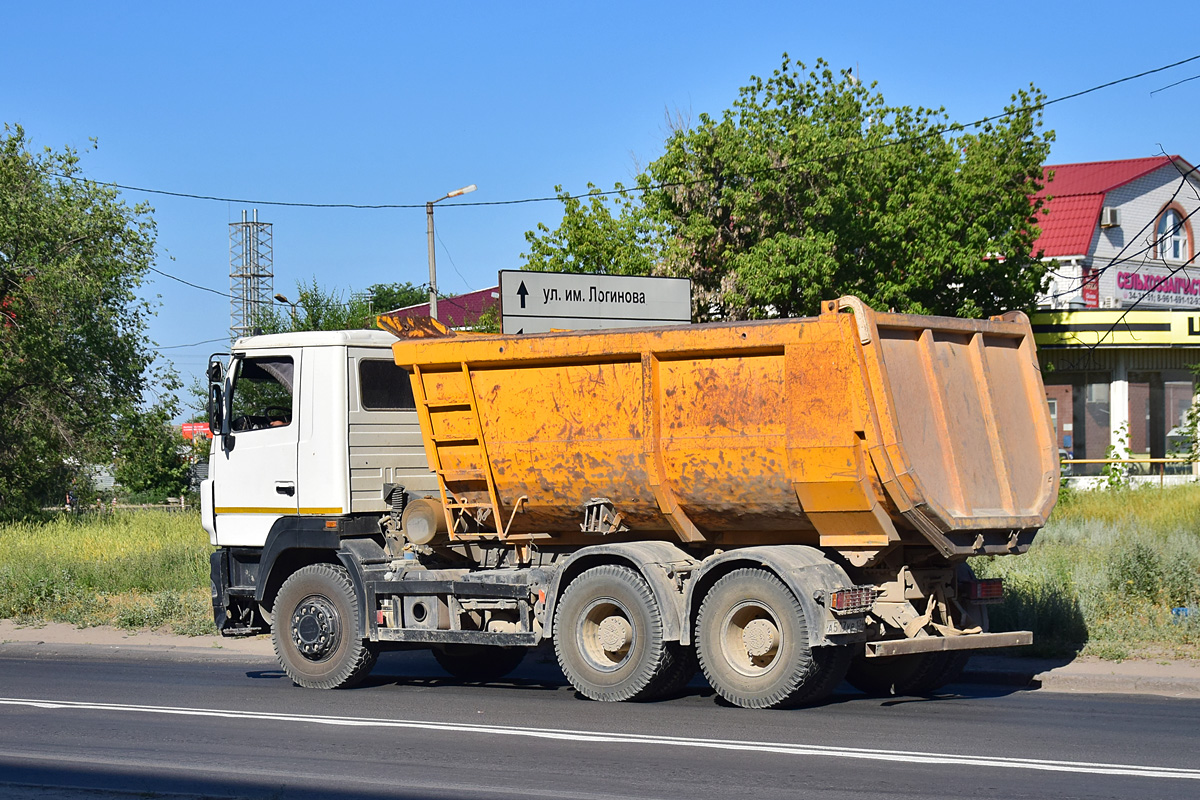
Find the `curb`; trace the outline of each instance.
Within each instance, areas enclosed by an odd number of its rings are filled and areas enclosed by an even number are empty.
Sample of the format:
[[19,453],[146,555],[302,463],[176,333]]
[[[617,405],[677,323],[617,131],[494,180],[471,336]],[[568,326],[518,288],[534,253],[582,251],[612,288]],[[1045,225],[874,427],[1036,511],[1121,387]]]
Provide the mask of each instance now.
[[1200,679],[1180,676],[1164,677],[1121,676],[1089,673],[1079,674],[1053,671],[1036,675],[1033,679],[1043,691],[1074,693],[1145,694],[1177,698],[1200,699]]
[[257,652],[245,649],[226,649],[220,646],[193,646],[126,644],[70,643],[47,641],[0,641],[0,657],[11,657],[36,659],[63,656],[101,658],[118,658],[142,661],[209,662],[257,662],[276,663],[274,654],[269,645],[265,651]]
[[966,669],[958,682],[968,684],[997,685],[1041,690],[1051,692],[1101,694],[1141,694],[1179,698],[1200,699],[1200,676],[1174,674],[1160,675],[1121,674],[1114,669],[1105,665],[1071,663],[1064,666],[1046,670],[1034,665],[1024,669],[1018,666],[1006,666],[1002,668]]

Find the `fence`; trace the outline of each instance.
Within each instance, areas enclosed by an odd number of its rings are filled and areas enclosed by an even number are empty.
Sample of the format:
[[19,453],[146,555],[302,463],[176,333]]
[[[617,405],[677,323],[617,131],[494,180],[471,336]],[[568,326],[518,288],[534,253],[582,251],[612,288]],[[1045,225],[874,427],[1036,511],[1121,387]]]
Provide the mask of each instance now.
[[188,502],[188,497],[167,497],[165,503],[158,504],[154,503],[139,504],[135,503],[118,503],[114,501],[110,503],[103,502],[66,504],[62,506],[47,507],[42,510],[49,512],[64,512],[68,514],[100,514],[118,511],[136,511],[155,510],[173,512],[182,512],[198,509],[198,504],[194,502]]
[[[1157,475],[1160,488],[1164,485],[1166,476],[1186,476],[1191,479],[1196,473],[1194,460],[1181,458],[1128,458],[1122,459],[1062,459],[1060,462],[1063,478],[1094,478],[1109,474],[1103,469],[1089,469],[1087,465],[1125,465],[1122,471],[1125,478],[1140,477],[1152,477]],[[1082,470],[1076,472],[1075,465],[1084,466]],[[1147,481],[1137,481],[1142,484]]]

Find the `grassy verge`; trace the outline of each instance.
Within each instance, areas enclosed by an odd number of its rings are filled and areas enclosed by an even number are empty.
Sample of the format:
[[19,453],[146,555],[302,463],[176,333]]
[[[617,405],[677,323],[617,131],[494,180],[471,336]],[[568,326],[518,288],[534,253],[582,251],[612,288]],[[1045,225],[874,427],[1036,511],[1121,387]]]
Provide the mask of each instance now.
[[[991,607],[993,630],[1032,629],[1035,633],[1034,655],[1068,655],[1079,651],[1112,659],[1140,656],[1200,659],[1200,580],[1200,485],[1067,494],[1027,555],[971,560],[980,577],[1004,577],[1007,587],[1005,604]],[[146,511],[54,519],[48,522],[0,525],[0,617],[24,622],[59,621],[85,626],[107,624],[129,629],[160,628],[188,635],[214,633],[208,587],[208,542],[197,515]],[[1186,619],[1172,614],[1172,608],[1194,609]]]
[[[1183,486],[1066,493],[1028,553],[1021,556],[972,559],[972,566],[981,577],[1004,577],[1006,584],[1006,603],[992,608],[992,629],[1029,629],[1035,632],[1034,653],[1041,655],[1066,655],[1078,652],[1117,660],[1130,657],[1200,658],[1200,618],[1195,610],[1200,604],[1200,486]],[[1171,613],[1174,608],[1189,608],[1192,615],[1184,617]]]
[[196,514],[148,511],[60,517],[44,522],[0,524],[0,617],[24,623],[59,621],[83,626],[110,625],[128,629],[156,628],[187,635],[215,633],[208,587],[208,540]]

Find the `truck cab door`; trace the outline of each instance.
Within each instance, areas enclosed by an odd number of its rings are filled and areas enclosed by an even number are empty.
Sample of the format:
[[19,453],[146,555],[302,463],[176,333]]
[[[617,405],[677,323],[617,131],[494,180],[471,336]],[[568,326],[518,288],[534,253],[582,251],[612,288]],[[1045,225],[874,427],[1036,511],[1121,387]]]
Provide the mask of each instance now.
[[298,514],[297,451],[300,409],[298,402],[301,371],[301,348],[281,348],[269,350],[255,350],[235,358],[230,370],[228,413],[228,434],[215,444],[210,461],[216,546],[262,546],[273,524],[281,517]]

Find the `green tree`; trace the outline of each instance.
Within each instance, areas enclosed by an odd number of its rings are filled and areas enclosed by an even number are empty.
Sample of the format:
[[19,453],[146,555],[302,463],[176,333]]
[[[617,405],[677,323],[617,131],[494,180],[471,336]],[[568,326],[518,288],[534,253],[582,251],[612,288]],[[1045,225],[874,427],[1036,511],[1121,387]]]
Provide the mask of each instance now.
[[[415,285],[410,282],[403,283],[377,284],[368,287],[367,292],[372,296],[371,305],[376,314],[423,303],[428,301],[428,289],[424,287]],[[372,319],[371,327],[375,326]]]
[[31,152],[23,128],[6,126],[0,139],[0,410],[0,516],[27,514],[45,502],[59,503],[64,480],[89,463],[109,463],[118,434],[113,422],[139,404],[152,358],[145,330],[149,307],[134,294],[154,258],[155,228],[148,205],[126,206],[114,188],[79,178],[78,155],[74,150]]
[[587,205],[562,193],[565,218],[554,232],[543,226],[526,234],[528,269],[682,276],[692,278],[696,319],[741,319],[815,314],[822,299],[855,293],[876,308],[975,317],[1033,305],[1047,270],[1033,250],[1041,201],[1029,201],[1038,188],[1053,132],[1040,133],[1042,94],[1034,88],[1015,94],[1005,116],[970,131],[950,122],[943,109],[888,106],[879,92],[819,60],[812,71],[784,55],[782,65],[769,79],[754,77],[719,119],[701,113],[695,126],[677,128],[668,136],[664,153],[637,177],[635,189],[619,188],[614,198],[592,191]]
[[[556,186],[555,190],[564,207],[563,221],[554,232],[540,222],[535,230],[524,234],[531,250],[525,257],[528,269],[543,271],[610,274],[615,275],[651,275],[662,256],[662,235],[665,228],[656,224],[643,205],[636,201],[636,196],[618,182],[614,193],[604,194],[589,182],[587,203]],[[617,209],[615,215],[610,203]]]
[[189,450],[189,446],[172,420],[177,410],[173,401],[169,400],[145,409],[136,409],[125,412],[119,425],[121,437],[116,456],[114,477],[128,492],[145,495],[152,495],[157,499],[182,494],[188,486],[188,461],[184,454]]
[[290,331],[317,331],[344,330],[374,327],[374,315],[367,301],[357,295],[345,300],[339,291],[322,287],[315,277],[307,284],[299,281],[296,286],[296,300],[294,305],[286,304],[278,306],[267,312],[260,318],[258,327],[266,334]]
[[421,303],[427,300],[426,290],[410,283],[377,284],[370,286],[365,294],[371,296],[369,301],[363,294],[353,293],[348,299],[339,291],[321,286],[314,275],[310,283],[298,282],[296,286],[295,303],[278,305],[260,317],[258,326],[265,334],[290,331],[339,330],[366,328],[375,329],[375,317],[379,314],[391,310]]

